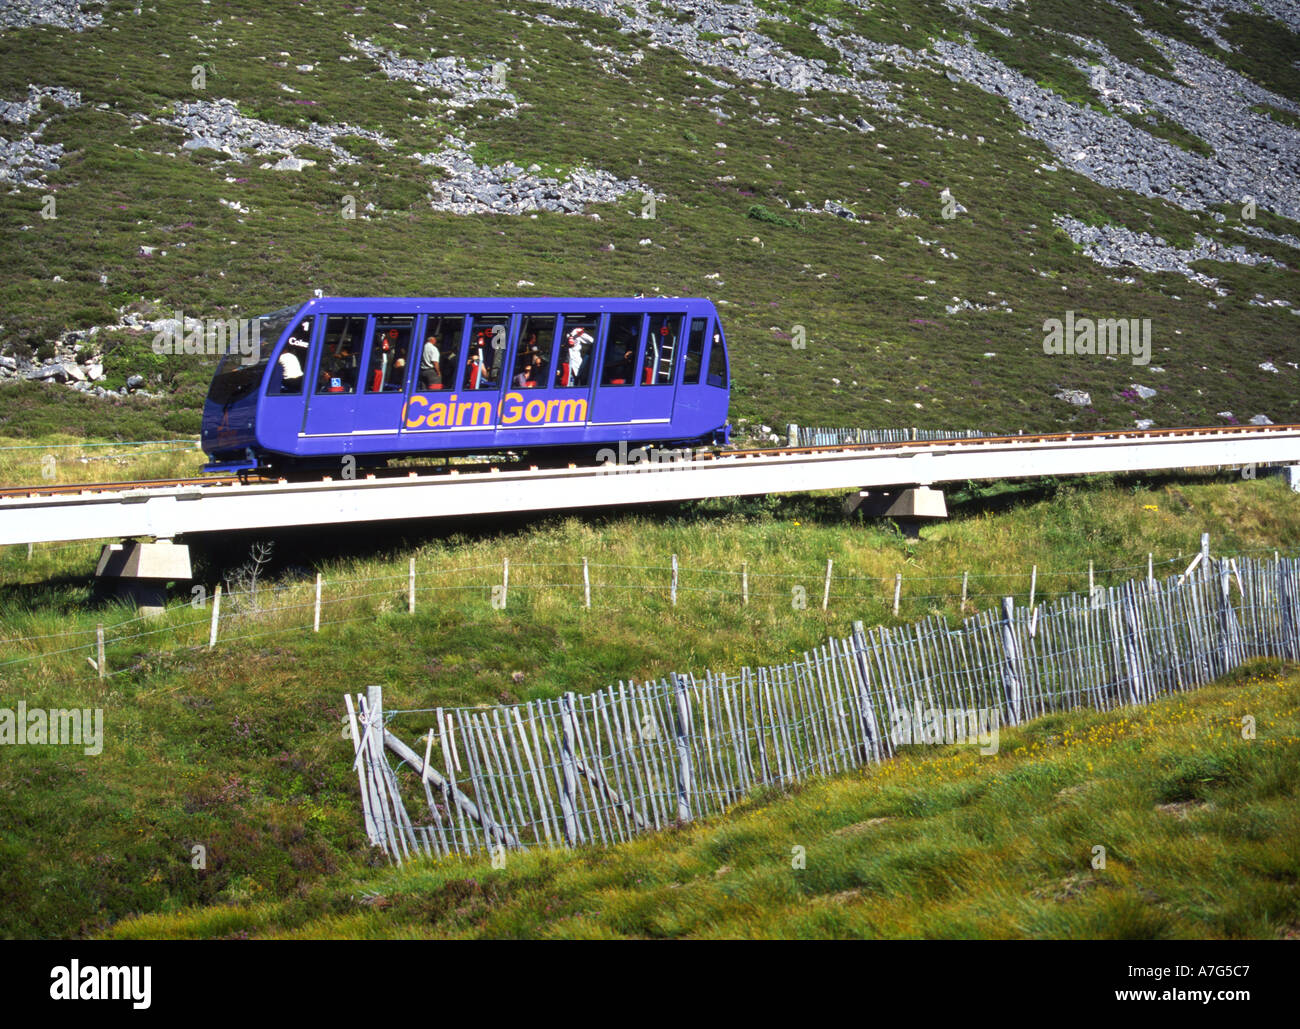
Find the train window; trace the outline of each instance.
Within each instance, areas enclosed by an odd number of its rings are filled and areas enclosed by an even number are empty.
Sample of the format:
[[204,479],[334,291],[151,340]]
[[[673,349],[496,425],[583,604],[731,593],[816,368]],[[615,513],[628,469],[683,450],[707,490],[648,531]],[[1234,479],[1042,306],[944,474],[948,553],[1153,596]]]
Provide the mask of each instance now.
[[511,384],[516,389],[545,387],[549,381],[548,376],[554,344],[555,333],[558,322],[558,315],[530,315],[523,318]]
[[220,358],[208,394],[208,400],[223,407],[233,404],[245,396],[259,389],[274,346],[293,319],[300,305],[295,305],[278,309],[270,313],[259,316],[259,338],[266,343],[260,350],[257,361],[251,364],[244,363],[243,356],[235,351],[228,352]]
[[421,348],[418,390],[425,392],[455,389],[457,365],[465,321],[465,316],[430,315],[426,321],[425,338]]
[[707,381],[709,385],[726,388],[728,384],[727,379],[727,366],[725,342],[721,334],[720,326],[715,323],[708,365]]
[[359,361],[367,323],[367,315],[335,315],[327,318],[315,390],[316,394],[350,394],[355,392]]
[[313,327],[313,318],[307,318],[294,328],[279,356],[270,378],[267,391],[268,395],[299,395],[303,392],[304,375],[307,364],[308,349]]
[[510,315],[480,315],[473,319],[464,364],[463,389],[496,389],[500,382],[504,363]]
[[616,386],[633,384],[642,323],[642,314],[617,314],[611,316],[604,354],[600,384]]
[[665,385],[673,383],[677,357],[680,345],[684,316],[655,314],[650,317],[640,381],[644,384]]
[[590,382],[590,363],[598,330],[600,314],[565,314],[563,318],[563,338],[560,344],[555,380],[556,385],[562,387],[587,387]]
[[415,317],[410,315],[392,316],[381,315],[376,317],[376,332],[372,341],[364,390],[367,394],[404,392],[405,388],[408,359]]
[[707,318],[692,318],[690,332],[684,357],[684,364],[685,370],[683,380],[684,384],[699,385],[701,375],[703,350],[707,325]]

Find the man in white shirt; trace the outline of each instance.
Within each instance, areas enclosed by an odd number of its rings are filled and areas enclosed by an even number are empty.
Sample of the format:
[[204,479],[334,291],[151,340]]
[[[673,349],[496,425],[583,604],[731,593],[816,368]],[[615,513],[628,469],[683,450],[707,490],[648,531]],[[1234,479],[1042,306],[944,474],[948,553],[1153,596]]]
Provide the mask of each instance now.
[[594,343],[594,339],[582,326],[573,329],[568,336],[568,352],[570,371],[570,384],[576,384],[583,361],[582,346]]
[[435,337],[431,335],[427,338],[422,351],[420,374],[421,381],[424,388],[429,389],[441,383],[440,360],[441,356]]
[[302,389],[304,373],[302,359],[308,342],[295,336],[289,339],[278,361],[281,374],[280,394],[299,394]]

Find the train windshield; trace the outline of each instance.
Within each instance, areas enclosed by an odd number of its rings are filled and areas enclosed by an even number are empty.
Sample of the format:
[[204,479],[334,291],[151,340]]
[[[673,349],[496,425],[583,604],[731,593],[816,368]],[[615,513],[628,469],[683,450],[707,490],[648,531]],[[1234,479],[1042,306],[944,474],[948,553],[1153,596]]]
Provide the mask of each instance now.
[[277,342],[302,305],[298,304],[279,309],[258,317],[260,346],[250,358],[234,350],[222,356],[209,389],[208,400],[223,407],[233,403],[249,393],[256,391]]

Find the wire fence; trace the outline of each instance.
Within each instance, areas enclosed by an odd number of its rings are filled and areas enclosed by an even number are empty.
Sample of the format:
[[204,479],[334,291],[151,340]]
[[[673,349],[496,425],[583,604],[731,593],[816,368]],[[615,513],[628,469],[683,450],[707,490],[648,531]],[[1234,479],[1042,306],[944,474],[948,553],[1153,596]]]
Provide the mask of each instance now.
[[675,673],[656,682],[622,682],[591,694],[493,707],[385,711],[380,686],[345,698],[368,839],[395,861],[509,849],[619,843],[647,831],[717,815],[761,786],[796,782],[886,760],[906,743],[969,743],[995,754],[999,729],[1057,711],[1137,705],[1209,683],[1254,657],[1300,660],[1300,559],[1207,559],[1200,554],[1186,572],[1157,581],[1138,579],[1029,608],[1004,597],[1001,608],[964,619],[955,629],[935,615],[902,627],[855,628],[849,639],[833,638],[796,661],[735,672]]
[[[1148,585],[1187,562],[1182,556],[1158,559],[1150,553],[1145,564],[1053,570],[1033,565],[1021,572],[988,572],[941,575],[863,575],[835,565],[834,560],[797,570],[769,571],[743,560],[734,568],[691,568],[670,554],[662,564],[634,564],[596,561],[520,562],[506,558],[491,564],[432,566],[410,559],[407,571],[383,575],[294,581],[231,589],[230,584],[193,587],[190,604],[172,604],[159,616],[142,614],[110,624],[85,625],[52,632],[22,633],[0,621],[0,671],[82,652],[92,671],[103,677],[127,673],[140,665],[142,640],[155,649],[198,650],[283,633],[320,630],[377,615],[416,611],[443,601],[464,605],[464,598],[480,598],[486,613],[507,611],[521,599],[591,610],[617,610],[652,600],[673,608],[686,603],[829,612],[850,609],[860,616],[885,619],[920,610],[953,609],[963,615],[1009,594],[1027,606],[1086,589],[1089,596],[1120,580],[1145,572]],[[1204,535],[1201,554],[1208,557],[1210,540]]]

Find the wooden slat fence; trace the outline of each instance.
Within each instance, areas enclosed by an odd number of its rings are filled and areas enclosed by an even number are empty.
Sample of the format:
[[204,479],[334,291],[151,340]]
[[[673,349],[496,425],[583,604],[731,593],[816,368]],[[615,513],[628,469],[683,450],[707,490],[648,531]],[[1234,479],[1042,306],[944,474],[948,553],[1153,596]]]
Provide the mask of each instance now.
[[[834,638],[793,662],[731,673],[675,674],[656,682],[622,682],[594,693],[509,705],[384,713],[379,687],[347,700],[368,837],[394,860],[526,847],[566,847],[623,842],[640,833],[719,814],[758,787],[842,772],[892,756],[900,726],[920,723],[928,713],[989,725],[1014,725],[1054,711],[1136,705],[1211,682],[1254,657],[1300,660],[1300,558],[1253,559],[1201,561],[1193,572],[1159,581],[1144,578],[1026,608],[1006,597],[1001,608],[967,618],[955,629],[938,616],[898,628],[856,626],[848,638]],[[389,724],[426,728],[399,739]]]
[[787,427],[787,441],[790,446],[829,446],[981,438],[996,435],[985,431],[967,429],[959,430],[937,430],[913,428],[869,429],[846,427],[822,427],[800,426],[792,424]]

